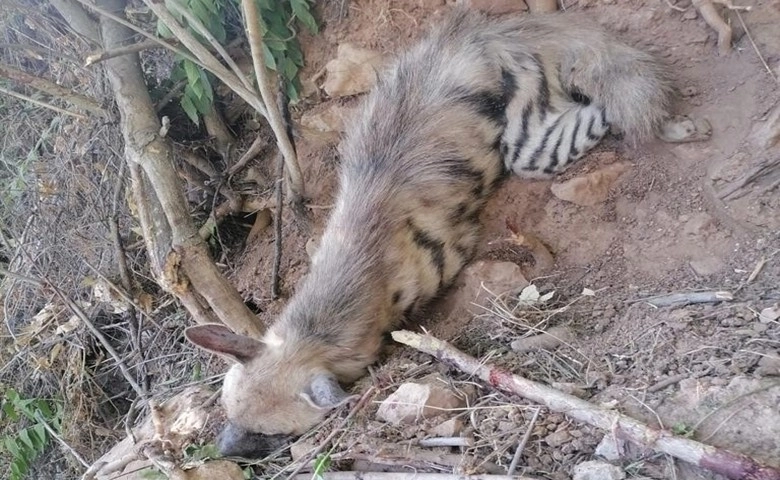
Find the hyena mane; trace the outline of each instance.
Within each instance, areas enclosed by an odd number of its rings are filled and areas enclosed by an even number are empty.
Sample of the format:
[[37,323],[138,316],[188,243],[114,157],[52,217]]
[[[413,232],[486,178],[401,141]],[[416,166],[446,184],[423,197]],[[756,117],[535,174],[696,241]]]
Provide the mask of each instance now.
[[667,114],[673,90],[665,69],[652,57],[621,42],[572,15],[530,16],[500,20],[488,19],[474,12],[457,11],[425,38],[405,52],[386,70],[352,119],[341,147],[340,190],[309,272],[279,317],[260,340],[239,336],[218,325],[194,326],[185,333],[192,342],[235,362],[225,377],[222,396],[229,422],[218,443],[224,454],[254,456],[263,452],[265,436],[301,434],[320,422],[329,411],[352,398],[340,387],[356,380],[377,357],[384,334],[451,284],[474,253],[480,235],[479,216],[487,197],[510,171],[522,176],[547,175],[563,170],[593,147],[611,127],[637,139],[647,138]]

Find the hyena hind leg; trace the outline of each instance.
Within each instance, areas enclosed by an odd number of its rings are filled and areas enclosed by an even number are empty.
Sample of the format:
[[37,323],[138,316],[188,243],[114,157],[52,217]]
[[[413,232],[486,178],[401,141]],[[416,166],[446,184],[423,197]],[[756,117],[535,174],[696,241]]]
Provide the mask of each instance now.
[[559,113],[547,113],[544,124],[530,130],[522,143],[527,147],[516,153],[512,159],[504,158],[505,165],[517,175],[523,177],[546,177],[564,171],[599,143],[609,131],[610,126],[606,119],[604,108],[593,103],[585,104],[577,103]]

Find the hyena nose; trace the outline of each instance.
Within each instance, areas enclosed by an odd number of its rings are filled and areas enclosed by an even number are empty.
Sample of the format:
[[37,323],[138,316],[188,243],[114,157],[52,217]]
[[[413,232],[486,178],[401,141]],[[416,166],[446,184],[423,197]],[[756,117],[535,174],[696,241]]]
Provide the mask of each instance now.
[[286,435],[267,435],[249,432],[228,422],[223,430],[217,438],[217,446],[222,456],[233,456],[247,458],[263,458],[284,445],[292,438]]

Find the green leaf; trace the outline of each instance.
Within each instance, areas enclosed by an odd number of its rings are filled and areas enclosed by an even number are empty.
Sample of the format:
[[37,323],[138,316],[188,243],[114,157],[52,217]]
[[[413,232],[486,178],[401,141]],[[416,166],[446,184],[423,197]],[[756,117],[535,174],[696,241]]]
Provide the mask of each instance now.
[[12,480],[21,480],[26,473],[29,467],[28,463],[21,457],[17,457],[11,464]]
[[184,59],[183,64],[187,79],[190,85],[194,85],[198,81],[200,77],[199,67],[194,63]]
[[293,61],[286,57],[281,61],[283,76],[289,80],[294,79],[298,72],[298,68]]
[[263,50],[263,53],[265,61],[266,67],[272,70],[276,71],[277,67],[276,61],[271,51],[264,42],[262,46]]
[[4,440],[4,444],[7,450],[15,457],[20,457],[22,452],[20,448],[15,439],[9,436],[5,436],[3,440]]
[[213,14],[198,0],[192,0],[190,3],[190,10],[194,15],[204,26],[208,26],[211,22],[213,18]]
[[25,446],[29,448],[29,450],[33,451],[37,450],[36,448],[37,442],[33,442],[30,433],[32,431],[26,428],[22,430],[17,434],[19,438]]
[[39,453],[41,453],[45,447],[48,440],[48,433],[45,428],[43,424],[39,423],[32,426],[32,428],[36,435],[41,441],[39,445]]
[[293,12],[299,21],[313,34],[318,33],[318,26],[316,21],[309,11],[309,6],[306,0],[290,0],[290,4]]
[[2,406],[2,410],[11,421],[15,422],[19,420],[19,415],[11,401],[7,401]]
[[186,95],[181,98],[180,105],[191,121],[197,125],[199,125],[198,111],[196,107],[193,103],[189,96]]
[[220,12],[219,11],[218,5],[212,0],[199,0],[202,5],[212,13],[217,16]]
[[167,26],[160,20],[158,20],[157,25],[157,35],[163,38],[168,39],[173,37],[173,34]]

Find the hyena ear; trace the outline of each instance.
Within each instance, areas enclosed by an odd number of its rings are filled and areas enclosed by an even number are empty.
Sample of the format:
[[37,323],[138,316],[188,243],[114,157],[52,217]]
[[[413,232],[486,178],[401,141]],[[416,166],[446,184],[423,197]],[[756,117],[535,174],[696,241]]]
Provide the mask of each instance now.
[[358,395],[351,395],[347,393],[342,389],[334,375],[327,373],[321,373],[312,377],[311,381],[304,391],[300,393],[300,396],[315,408],[328,410],[336,408],[350,401],[358,398]]
[[218,324],[206,324],[190,327],[185,330],[185,337],[192,343],[201,348],[229,359],[235,362],[244,364],[261,353],[265,345],[258,340],[246,336],[240,335],[234,333],[224,325]]

